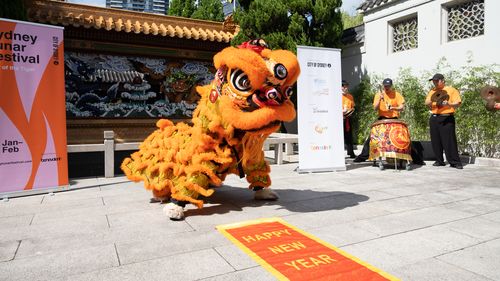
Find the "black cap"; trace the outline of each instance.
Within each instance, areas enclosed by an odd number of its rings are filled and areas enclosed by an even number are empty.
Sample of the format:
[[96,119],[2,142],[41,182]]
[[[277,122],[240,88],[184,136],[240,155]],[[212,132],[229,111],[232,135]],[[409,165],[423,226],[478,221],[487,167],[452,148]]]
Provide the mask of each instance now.
[[341,84],[342,83],[341,85],[344,86],[349,85],[349,84],[346,80],[342,80]]
[[430,81],[437,80],[435,81],[440,80],[444,80],[444,76],[441,74],[438,73],[434,74],[434,76],[430,79],[428,80]]
[[392,79],[388,78],[387,78],[383,80],[382,84],[385,86],[392,86],[393,84],[393,83]]

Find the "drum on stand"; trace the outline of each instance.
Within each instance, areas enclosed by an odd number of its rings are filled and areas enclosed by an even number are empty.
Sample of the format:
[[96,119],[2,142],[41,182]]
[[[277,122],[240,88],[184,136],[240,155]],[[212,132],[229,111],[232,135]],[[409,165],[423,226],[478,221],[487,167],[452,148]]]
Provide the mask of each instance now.
[[398,162],[402,162],[406,160],[406,169],[411,170],[410,161],[412,161],[411,152],[411,143],[410,134],[407,125],[404,121],[397,119],[383,119],[375,122],[371,125],[370,138],[370,144],[369,159],[367,160],[375,161],[379,160],[379,168],[384,169],[382,160],[385,160],[387,163],[395,165],[396,171]]

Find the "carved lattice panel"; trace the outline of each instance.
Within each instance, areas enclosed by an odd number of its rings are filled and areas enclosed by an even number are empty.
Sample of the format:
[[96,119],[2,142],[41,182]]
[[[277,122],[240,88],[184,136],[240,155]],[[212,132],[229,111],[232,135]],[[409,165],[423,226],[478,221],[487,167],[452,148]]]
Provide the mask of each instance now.
[[484,0],[475,0],[450,7],[448,11],[448,41],[453,41],[478,36],[484,34]]
[[416,48],[418,47],[418,21],[416,17],[410,19],[393,24],[393,52],[398,52]]

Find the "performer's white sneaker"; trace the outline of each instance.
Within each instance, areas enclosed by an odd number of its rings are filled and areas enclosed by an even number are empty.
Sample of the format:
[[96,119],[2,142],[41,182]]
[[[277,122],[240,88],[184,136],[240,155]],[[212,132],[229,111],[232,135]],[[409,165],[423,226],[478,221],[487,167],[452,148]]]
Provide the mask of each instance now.
[[163,210],[168,217],[172,220],[183,220],[185,217],[184,212],[184,208],[180,206],[173,203],[167,203],[163,209]]
[[257,200],[276,200],[279,198],[278,194],[273,191],[269,188],[263,188],[263,189],[256,191],[255,190],[254,199]]

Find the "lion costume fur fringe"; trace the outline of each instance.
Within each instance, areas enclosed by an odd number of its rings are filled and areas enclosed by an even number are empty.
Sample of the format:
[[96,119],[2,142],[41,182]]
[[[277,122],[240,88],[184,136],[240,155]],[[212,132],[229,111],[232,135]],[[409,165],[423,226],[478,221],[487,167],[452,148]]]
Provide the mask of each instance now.
[[184,123],[173,124],[170,120],[162,119],[157,122],[157,129],[141,143],[139,150],[124,160],[121,167],[131,181],[144,181],[145,188],[152,191],[155,198],[172,198],[176,200],[190,202],[199,208],[203,208],[203,201],[199,199],[199,195],[210,196],[214,191],[212,187],[220,186],[228,173],[245,174],[250,188],[259,187],[267,188],[271,185],[269,164],[265,161],[262,149],[265,139],[272,133],[279,129],[281,121],[292,121],[296,114],[293,104],[289,99],[300,71],[298,61],[293,53],[283,50],[271,50],[259,40],[253,43],[244,43],[237,48],[233,47],[226,48],[214,56],[214,62],[217,72],[211,84],[196,88],[201,98],[192,118],[192,126]]

